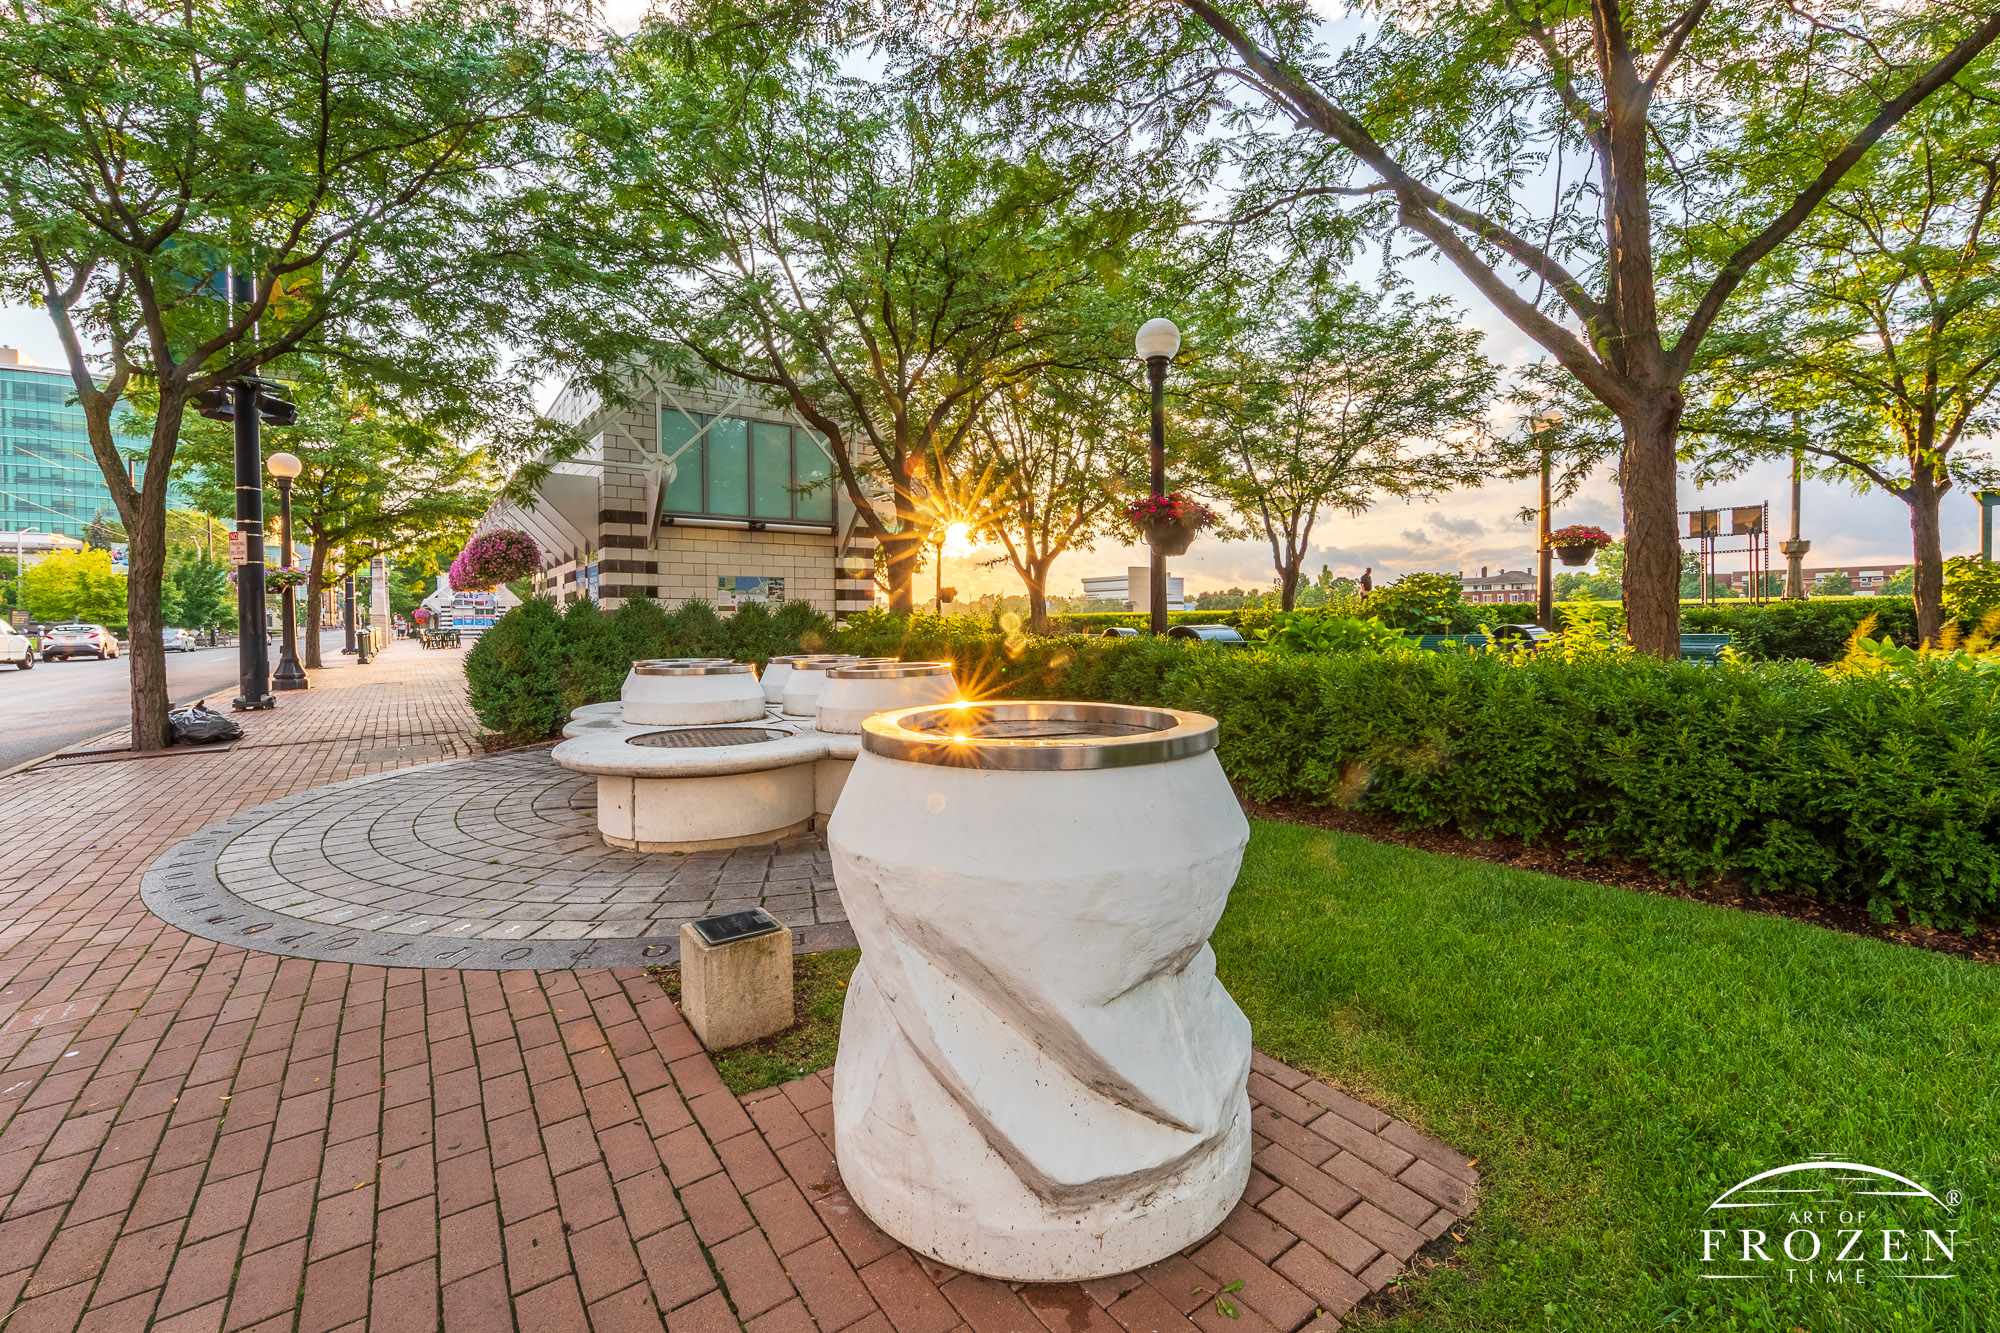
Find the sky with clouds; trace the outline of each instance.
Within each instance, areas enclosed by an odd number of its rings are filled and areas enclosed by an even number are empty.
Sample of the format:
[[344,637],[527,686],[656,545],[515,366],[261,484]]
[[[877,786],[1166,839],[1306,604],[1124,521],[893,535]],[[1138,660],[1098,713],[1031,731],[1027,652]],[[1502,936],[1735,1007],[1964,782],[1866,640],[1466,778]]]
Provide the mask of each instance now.
[[[1522,480],[1460,491],[1431,502],[1388,501],[1357,516],[1329,514],[1318,523],[1305,569],[1355,577],[1372,568],[1376,583],[1415,570],[1451,571],[1532,567],[1534,529],[1516,516],[1535,501],[1536,483]],[[1814,544],[1806,564],[1907,563],[1911,543],[1907,508],[1893,497],[1808,481],[1803,488],[1802,534]],[[1521,365],[1541,358],[1541,350],[1505,320],[1448,264],[1434,256],[1404,260],[1403,272],[1419,295],[1445,293],[1485,337],[1485,354],[1504,365]],[[1170,573],[1185,578],[1190,591],[1271,585],[1275,578],[1268,547],[1260,543],[1201,540],[1186,555],[1170,560]],[[1683,477],[1681,508],[1770,504],[1775,534],[1784,535],[1790,482],[1787,465],[1773,461],[1705,491]],[[1117,574],[1148,559],[1145,548],[1099,543],[1095,550],[1066,553],[1052,569],[1050,593],[1073,596],[1086,575]],[[14,346],[41,364],[61,365],[60,348],[45,316],[38,310],[0,306],[0,345]],[[965,597],[1022,591],[1019,582],[1004,566],[981,568],[999,549],[982,547],[969,557],[947,559],[943,577]],[[1619,494],[1607,475],[1593,479],[1554,515],[1554,524],[1593,523],[1615,533],[1622,531]],[[1979,506],[1967,496],[1948,497],[1943,516],[1943,545],[1946,556],[1977,551]],[[647,0],[611,0],[601,11],[612,28],[628,31],[645,11]],[[1719,568],[1741,567],[1741,555],[1718,557]],[[1186,340],[1199,339],[1199,328],[1183,328]],[[1353,22],[1334,19],[1335,30]]]

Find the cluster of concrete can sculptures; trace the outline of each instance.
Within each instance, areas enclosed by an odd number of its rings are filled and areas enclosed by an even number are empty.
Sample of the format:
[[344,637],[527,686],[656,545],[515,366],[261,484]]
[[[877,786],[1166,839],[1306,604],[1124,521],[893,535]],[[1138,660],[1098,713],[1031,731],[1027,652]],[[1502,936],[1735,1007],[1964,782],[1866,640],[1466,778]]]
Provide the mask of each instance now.
[[721,662],[636,663],[620,703],[577,709],[555,761],[598,777],[600,833],[615,844],[671,852],[771,840],[814,825],[825,826],[837,885],[863,954],[846,997],[834,1084],[836,1153],[847,1192],[887,1234],[947,1265],[1011,1281],[1067,1281],[1132,1271],[1213,1232],[1239,1200],[1250,1172],[1249,1024],[1217,980],[1209,939],[1239,867],[1249,831],[1215,755],[1216,723],[1201,715],[1113,705],[959,700],[949,664],[801,657],[775,660],[762,676]]

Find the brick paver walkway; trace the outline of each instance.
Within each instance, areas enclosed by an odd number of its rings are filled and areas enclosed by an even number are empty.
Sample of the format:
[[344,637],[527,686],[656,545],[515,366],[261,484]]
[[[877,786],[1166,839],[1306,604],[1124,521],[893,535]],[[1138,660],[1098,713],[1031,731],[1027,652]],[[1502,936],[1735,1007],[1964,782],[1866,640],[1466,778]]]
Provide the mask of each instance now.
[[[1258,1165],[1250,1196],[1217,1237],[1140,1275],[1078,1286],[1016,1287],[942,1270],[889,1243],[844,1199],[832,1161],[824,1078],[735,1099],[662,992],[638,969],[573,972],[418,970],[285,958],[188,936],[148,913],[137,899],[140,872],[161,850],[206,824],[293,791],[419,760],[408,746],[462,755],[472,748],[455,655],[398,647],[372,666],[325,669],[228,754],[85,765],[0,780],[0,1291],[9,1333],[37,1330],[621,1330],[900,1333],[1204,1330],[1319,1329],[1463,1212],[1473,1176],[1462,1158],[1334,1091],[1261,1059],[1254,1077]],[[1240,1321],[1215,1313],[1214,1289],[1239,1279]]]

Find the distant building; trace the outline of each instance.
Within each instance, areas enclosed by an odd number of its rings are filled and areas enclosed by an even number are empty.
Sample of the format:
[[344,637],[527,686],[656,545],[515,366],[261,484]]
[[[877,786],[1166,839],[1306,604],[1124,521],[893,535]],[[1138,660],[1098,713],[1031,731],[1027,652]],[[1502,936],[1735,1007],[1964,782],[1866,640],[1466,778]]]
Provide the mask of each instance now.
[[[1129,610],[1146,610],[1150,605],[1150,567],[1129,567],[1123,576],[1090,576],[1083,579],[1083,597],[1095,601],[1102,600],[1125,604]],[[1188,610],[1183,579],[1170,576],[1167,581],[1167,602],[1169,611]]]
[[478,527],[523,529],[537,542],[544,562],[533,589],[557,598],[590,597],[611,611],[629,597],[676,603],[698,597],[728,612],[750,602],[804,601],[836,617],[873,607],[876,540],[837,478],[829,449],[797,414],[752,400],[741,386],[681,382],[665,374],[635,373],[630,405],[609,404],[578,383],[565,388],[547,415],[576,429],[589,443],[579,454],[553,463],[527,507],[496,502]]
[[80,538],[99,510],[116,516],[112,497],[89,445],[82,408],[68,402],[75,392],[69,372],[36,365],[15,348],[0,345],[0,528],[12,533],[32,529]]
[[[1835,574],[1845,575],[1850,581],[1856,595],[1874,595],[1885,583],[1912,565],[1906,560],[1885,559],[1837,567],[1805,567],[1802,571],[1804,583],[1808,592],[1824,577]],[[1718,571],[1714,574],[1716,582],[1746,593],[1750,590],[1750,577],[1746,570]],[[1772,572],[1781,582],[1785,574],[1784,566],[1780,562]]]
[[18,557],[24,568],[32,568],[50,554],[59,551],[77,551],[85,548],[86,543],[81,539],[43,531],[24,532],[19,530],[0,531],[0,555],[12,559]]
[[1489,571],[1488,567],[1482,567],[1477,578],[1461,573],[1462,596],[1466,602],[1484,604],[1490,603],[1535,602],[1537,598],[1536,579],[1533,573],[1525,570],[1513,571],[1507,570]]

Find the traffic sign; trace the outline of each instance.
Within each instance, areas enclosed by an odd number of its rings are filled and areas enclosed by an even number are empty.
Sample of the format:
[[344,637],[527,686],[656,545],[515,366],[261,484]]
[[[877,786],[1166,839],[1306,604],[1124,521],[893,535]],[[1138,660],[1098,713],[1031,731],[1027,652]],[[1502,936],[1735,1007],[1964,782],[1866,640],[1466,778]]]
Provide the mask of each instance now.
[[228,555],[229,563],[234,566],[241,566],[248,563],[247,534],[240,531],[235,531],[228,534]]

